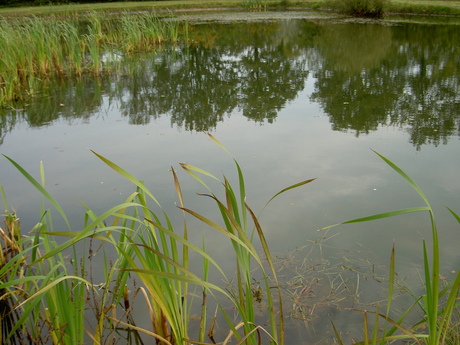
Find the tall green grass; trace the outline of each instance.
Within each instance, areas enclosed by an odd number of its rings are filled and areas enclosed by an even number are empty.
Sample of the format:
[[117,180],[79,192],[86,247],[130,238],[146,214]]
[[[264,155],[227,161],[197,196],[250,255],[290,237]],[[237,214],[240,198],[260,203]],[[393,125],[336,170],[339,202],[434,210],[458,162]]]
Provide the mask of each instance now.
[[[9,259],[1,261],[0,270],[0,290],[2,294],[1,299],[9,304],[9,310],[2,315],[2,331],[1,338],[3,343],[22,344],[33,339],[42,341],[46,339],[55,344],[68,344],[83,343],[85,333],[84,316],[86,288],[90,285],[76,270],[77,261],[84,270],[84,258],[77,257],[75,250],[73,257],[74,266],[67,267],[62,251],[44,261],[40,257],[43,252],[53,251],[57,246],[53,238],[48,234],[50,218],[48,212],[43,211],[41,221],[32,229],[36,234],[32,237],[26,237],[20,233],[19,219],[12,213],[5,213],[5,227],[8,231],[2,231],[2,255],[4,259],[9,255]],[[2,190],[4,202],[7,208],[6,199]]]
[[243,7],[250,11],[266,11],[268,6],[268,5],[266,0],[247,0],[243,1]]
[[388,0],[329,0],[328,3],[334,8],[338,8],[340,11],[349,15],[360,17],[375,17],[379,18],[384,16],[385,10],[387,6]]
[[[446,339],[452,335],[452,330],[458,326],[452,321],[453,313],[459,309],[458,295],[460,284],[460,271],[458,271],[454,279],[446,286],[442,288],[440,284],[440,249],[437,224],[435,218],[433,209],[428,199],[420,187],[399,167],[390,160],[377,152],[376,154],[407,182],[414,189],[424,202],[425,206],[402,209],[373,215],[344,222],[338,225],[351,224],[376,220],[416,212],[423,212],[428,213],[431,230],[431,259],[427,247],[426,239],[422,241],[423,257],[423,273],[425,294],[419,296],[409,290],[414,299],[413,305],[404,312],[398,320],[394,320],[389,317],[393,295],[393,290],[395,274],[394,268],[395,262],[395,251],[393,247],[390,265],[389,291],[387,299],[387,309],[385,314],[381,314],[378,310],[370,313],[376,315],[371,337],[369,339],[370,328],[367,322],[367,311],[363,311],[364,315],[364,341],[358,344],[382,344],[397,339],[410,339],[419,344],[422,342],[428,345],[440,345],[446,343]],[[404,326],[404,320],[414,307],[419,307],[423,318],[418,324],[426,325],[427,333],[418,333],[408,326]],[[379,317],[392,326],[388,332],[385,326],[382,331],[379,325]],[[455,219],[460,223],[460,216],[451,209],[446,207]],[[400,335],[395,335],[395,331],[399,331]],[[337,337],[340,338],[336,332]]]
[[111,66],[120,62],[112,60],[107,63],[102,63],[104,54],[111,56],[120,53],[125,54],[156,49],[167,43],[176,43],[179,39],[179,22],[171,18],[166,20],[151,12],[138,13],[131,13],[125,12],[116,17],[110,15],[92,12],[80,21],[66,21],[51,17],[47,18],[34,17],[21,19],[0,20],[0,106],[4,106],[14,101],[18,101],[34,94],[41,80],[51,78],[66,76],[71,77],[80,76],[84,73],[92,73],[97,74],[119,70]]

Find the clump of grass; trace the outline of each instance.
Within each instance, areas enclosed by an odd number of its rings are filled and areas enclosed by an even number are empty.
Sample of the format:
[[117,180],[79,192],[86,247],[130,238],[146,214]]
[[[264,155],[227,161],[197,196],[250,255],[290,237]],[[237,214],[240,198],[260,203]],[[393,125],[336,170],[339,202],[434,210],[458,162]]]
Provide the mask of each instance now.
[[[7,281],[21,276],[23,267],[22,264],[22,260],[17,260],[17,262],[10,265],[10,261],[13,262],[13,258],[22,251],[22,244],[20,240],[21,236],[20,221],[15,213],[5,213],[3,223],[5,231],[0,227],[1,250],[0,251],[0,282]],[[15,299],[11,293],[5,288],[0,288],[0,319],[1,321],[0,338],[3,344],[5,340],[4,335],[10,333],[18,319],[19,315],[15,309]],[[18,339],[22,339],[24,335],[16,330],[15,335]],[[6,201],[3,191],[0,185],[0,190],[3,196]],[[9,264],[11,268],[7,268]]]
[[[348,224],[370,221],[416,212],[428,212],[431,228],[431,261],[429,258],[426,240],[422,241],[423,251],[423,272],[425,293],[417,297],[411,290],[410,292],[414,299],[414,304],[404,312],[398,321],[389,318],[393,296],[395,252],[393,247],[390,263],[390,275],[386,314],[381,314],[378,309],[374,312],[363,311],[364,317],[364,340],[361,344],[370,344],[383,343],[397,339],[411,339],[420,345],[420,338],[426,345],[436,345],[445,344],[447,339],[451,338],[457,325],[452,319],[455,310],[459,310],[457,300],[460,284],[460,270],[456,274],[455,279],[444,288],[440,287],[440,255],[438,229],[433,209],[428,199],[421,189],[401,168],[385,157],[377,153],[389,166],[408,182],[423,200],[425,206],[404,209],[382,213],[341,223]],[[403,325],[403,321],[412,309],[418,306],[424,319],[417,324],[424,323],[427,327],[427,333],[418,333]],[[392,326],[387,332],[385,327],[378,338],[380,317]],[[375,319],[370,340],[369,337],[370,328],[367,319],[369,313],[375,314]],[[456,220],[460,223],[460,216],[451,209],[447,208]],[[394,335],[397,330],[401,331],[399,335]]]
[[[2,291],[2,300],[10,302],[10,313],[7,318],[15,321],[3,329],[2,336],[3,343],[20,344],[31,342],[45,343],[49,341],[54,344],[83,344],[86,330],[85,324],[85,298],[89,282],[84,279],[76,269],[79,263],[84,271],[84,258],[77,258],[76,250],[73,251],[73,265],[68,268],[62,251],[56,251],[57,244],[50,235],[50,214],[43,209],[41,221],[32,230],[36,234],[32,237],[27,237],[20,234],[19,220],[14,214],[7,212],[5,216],[5,224],[9,233],[7,237],[3,236],[3,252],[11,252],[9,256],[0,269],[0,291]],[[43,191],[44,176],[42,173],[42,185],[33,179],[36,187]],[[42,255],[42,253],[54,253],[55,255]],[[7,207],[6,197],[3,201]]]
[[266,11],[267,9],[267,1],[265,0],[247,0],[243,1],[243,7],[251,11]]
[[[185,222],[182,235],[177,235],[165,213],[166,225],[161,224],[159,217],[147,206],[147,199],[151,199],[156,205],[161,206],[141,182],[117,165],[101,156],[97,155],[108,165],[137,186],[139,204],[144,216],[144,224],[147,228],[137,237],[127,238],[141,264],[135,263],[128,255],[124,255],[132,267],[129,271],[136,272],[148,291],[148,303],[155,336],[162,341],[166,340],[172,344],[182,344],[183,339],[188,339],[189,312],[192,308],[188,293],[189,285],[199,286],[202,291],[202,305],[205,306],[208,294],[214,295],[218,293],[230,299],[241,320],[235,325],[223,307],[220,309],[231,330],[227,339],[234,337],[239,341],[249,344],[255,344],[260,341],[260,333],[267,332],[270,339],[280,344],[284,344],[284,319],[280,291],[271,255],[261,227],[253,211],[246,203],[246,194],[243,175],[238,164],[235,160],[238,175],[239,186],[237,194],[226,177],[222,183],[225,193],[224,202],[215,196],[202,177],[218,180],[216,177],[196,167],[186,164],[181,164],[182,168],[209,190],[210,194],[202,194],[215,202],[223,221],[223,226],[186,207],[176,173],[172,169],[181,211],[196,218],[220,233],[231,242],[235,253],[237,284],[235,291],[228,292],[208,282],[209,266],[213,267],[221,274],[224,281],[229,281],[216,261],[206,253],[204,243],[202,249],[188,241],[187,227]],[[263,295],[266,296],[268,304],[269,327],[268,331],[256,323],[256,319],[253,295],[253,260],[263,276]],[[189,270],[189,251],[193,251],[203,258],[203,277],[199,277]],[[252,220],[256,237],[263,249],[263,258],[259,255],[252,242],[252,232],[248,220]],[[204,330],[206,326],[206,312],[203,308],[200,321],[199,341],[204,342]],[[274,280],[278,304],[276,308],[269,277]],[[308,180],[287,188],[276,194],[270,201],[281,193],[313,181]],[[182,245],[182,255],[179,255],[178,245]],[[215,138],[210,135],[213,140],[225,150]],[[238,331],[239,327],[244,331],[241,335]],[[265,268],[264,261],[268,262],[268,268]]]
[[[9,279],[0,281],[0,288],[12,293],[19,290],[27,292],[14,297],[15,308],[18,312],[18,320],[5,336],[5,341],[16,341],[18,331],[28,334],[30,329],[38,330],[30,337],[38,343],[48,337],[53,344],[83,343],[86,333],[98,344],[122,326],[128,331],[153,337],[161,345],[205,343],[206,329],[212,339],[216,316],[209,317],[207,309],[209,297],[214,297],[220,313],[227,323],[228,333],[223,342],[228,343],[233,339],[246,344],[258,344],[265,340],[278,344],[284,344],[284,317],[280,288],[270,251],[258,219],[252,209],[247,205],[244,178],[240,167],[235,160],[238,178],[238,188],[234,189],[227,178],[223,177],[224,200],[219,199],[206,184],[204,178],[218,179],[205,171],[187,164],[180,164],[183,169],[210,192],[203,197],[209,198],[217,207],[220,220],[212,220],[187,207],[177,175],[173,169],[173,179],[184,221],[182,229],[175,228],[155,197],[142,182],[108,159],[95,153],[103,162],[135,185],[136,189],[124,202],[98,215],[86,207],[84,228],[79,231],[72,230],[64,211],[57,202],[45,189],[43,168],[41,167],[41,182],[37,181],[11,158],[7,158],[59,213],[69,229],[65,231],[56,231],[52,229],[51,211],[43,209],[40,223],[34,229],[34,236],[26,241],[20,251],[6,263]],[[226,289],[209,282],[210,271],[219,273],[224,281],[230,282],[216,260],[207,253],[205,241],[200,247],[189,240],[186,220],[190,215],[221,234],[233,246],[236,262],[236,287]],[[117,260],[109,265],[108,258],[104,258],[105,272],[101,283],[88,276],[88,262],[77,255],[78,251],[86,254],[88,241],[92,244],[95,240],[110,245],[115,251]],[[126,286],[130,285],[128,277],[135,274],[143,285],[135,291],[143,296],[150,316],[151,329],[138,328],[129,316],[131,308]],[[257,322],[255,310],[254,287],[254,271],[255,267],[261,283],[256,289],[267,301],[266,316],[269,320],[268,326]],[[198,307],[201,311],[197,340],[190,340],[191,311]],[[189,258],[192,253],[201,257],[203,264],[201,275],[196,273],[190,267]],[[286,188],[274,195],[269,202],[283,193],[313,181],[307,180]],[[89,328],[85,323],[85,318],[90,310],[96,318],[95,327]],[[72,264],[68,268],[64,256],[69,250],[72,254]],[[17,277],[21,265],[27,265],[25,276]],[[55,236],[71,238],[60,244],[53,240]],[[255,248],[255,239],[262,248],[262,255]],[[195,291],[201,291],[201,299],[196,298]],[[211,134],[211,139],[226,150]],[[90,258],[97,253],[91,249],[89,253]],[[233,307],[232,311],[227,311],[228,303]],[[88,308],[89,296],[94,296]],[[102,296],[95,292],[102,288]],[[118,313],[122,304],[122,316]],[[27,261],[21,260],[25,257],[31,257]]]
[[102,64],[102,55],[107,54],[130,53],[158,49],[166,43],[176,43],[179,39],[179,22],[173,19],[165,20],[153,12],[133,13],[123,12],[119,18],[115,19],[106,14],[93,12],[86,16],[87,24],[85,30],[81,30],[77,21],[67,21],[54,18],[41,18],[37,17],[11,20],[0,20],[0,106],[5,106],[10,102],[19,101],[34,94],[39,83],[44,79],[67,76],[80,76],[85,72],[97,74],[117,70],[110,65],[119,61],[112,61],[108,64]]
[[124,12],[120,17],[107,23],[107,39],[111,45],[118,48],[125,53],[143,51],[148,51],[160,46],[167,42],[176,43],[179,39],[179,31],[180,23],[171,16],[161,17],[154,12],[146,12],[132,13]]
[[340,11],[349,15],[360,17],[369,17],[380,18],[384,16],[387,0],[340,0],[338,1],[331,1],[330,3],[334,8],[338,8]]

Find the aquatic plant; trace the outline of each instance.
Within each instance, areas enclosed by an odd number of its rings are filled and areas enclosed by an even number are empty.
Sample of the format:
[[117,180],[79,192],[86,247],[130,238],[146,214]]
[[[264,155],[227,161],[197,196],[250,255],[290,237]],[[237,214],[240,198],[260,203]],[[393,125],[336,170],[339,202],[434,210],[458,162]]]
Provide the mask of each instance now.
[[43,79],[66,76],[80,76],[86,72],[96,74],[119,71],[111,66],[119,64],[117,60],[109,59],[103,64],[103,54],[112,56],[121,52],[125,54],[142,51],[149,51],[160,48],[165,43],[176,43],[179,39],[179,22],[171,18],[167,20],[151,12],[144,12],[139,14],[124,12],[118,18],[102,13],[92,12],[86,15],[87,24],[82,27],[78,21],[67,21],[54,18],[41,18],[37,17],[7,20],[0,20],[0,107],[33,95]]
[[[452,336],[452,329],[459,326],[451,320],[454,313],[458,308],[459,304],[457,300],[460,284],[460,271],[458,271],[454,279],[443,289],[440,285],[440,255],[438,229],[433,209],[427,197],[418,185],[399,167],[387,158],[378,153],[375,153],[386,163],[403,178],[407,181],[423,200],[425,206],[397,210],[373,215],[348,221],[325,228],[329,229],[338,225],[353,224],[363,222],[372,221],[414,212],[428,212],[431,228],[431,261],[429,258],[426,241],[422,240],[423,252],[423,272],[425,293],[421,295],[416,294],[408,288],[410,293],[414,298],[414,303],[402,315],[398,320],[394,320],[389,317],[395,281],[395,250],[393,246],[390,264],[390,272],[386,314],[381,314],[378,309],[374,312],[362,311],[364,315],[364,340],[361,344],[371,344],[383,343],[397,339],[411,339],[420,345],[420,338],[426,345],[434,345],[445,344],[446,339]],[[404,326],[403,322],[411,310],[418,306],[424,319],[416,324],[426,324],[427,333],[418,333],[410,327]],[[375,314],[375,321],[372,330],[372,340],[368,339],[370,330],[367,320],[367,314]],[[378,338],[378,334],[380,317],[392,326],[388,332],[385,327]],[[455,219],[460,223],[460,216],[451,209],[446,207]],[[393,335],[397,330],[401,331],[399,335]],[[338,340],[340,337],[335,329]]]
[[267,9],[267,1],[265,0],[247,0],[243,1],[243,7],[251,11],[266,11]]
[[[30,237],[21,234],[19,218],[13,213],[5,211],[5,231],[1,230],[0,280],[2,331],[3,343],[21,344],[27,341],[42,343],[49,341],[55,344],[83,344],[89,337],[96,345],[123,337],[129,342],[137,343],[142,336],[153,337],[159,345],[207,343],[206,334],[214,342],[216,321],[218,317],[225,320],[227,332],[216,335],[226,344],[234,339],[240,344],[256,344],[263,343],[284,344],[284,315],[283,298],[277,270],[258,217],[247,203],[244,176],[240,165],[234,160],[237,179],[236,188],[225,175],[222,180],[206,171],[189,164],[180,164],[180,168],[209,192],[199,195],[213,202],[219,216],[215,219],[199,213],[187,205],[176,170],[171,168],[173,184],[178,198],[178,208],[182,215],[182,225],[175,226],[161,204],[143,182],[104,156],[93,153],[105,164],[133,184],[136,190],[119,204],[98,215],[85,205],[84,223],[81,230],[73,230],[63,209],[46,189],[44,169],[40,164],[40,181],[34,178],[11,158],[5,157],[34,187],[61,217],[66,230],[54,230],[52,211],[42,206],[41,216]],[[391,161],[377,153],[383,160],[415,189],[426,205],[388,212],[348,221],[325,228],[371,221],[421,211],[429,213],[431,228],[432,244],[430,261],[426,244],[423,240],[423,264],[425,293],[421,296],[410,290],[415,302],[397,319],[392,318],[395,277],[396,249],[392,248],[386,311],[381,312],[378,305],[374,311],[363,310],[364,340],[357,344],[380,344],[400,339],[433,345],[455,342],[458,324],[452,320],[458,308],[457,298],[460,281],[460,272],[446,287],[441,288],[438,232],[432,207],[422,191],[409,176]],[[190,241],[188,227],[190,216],[222,236],[232,249],[235,259],[235,282],[229,279],[221,264],[207,251],[205,239],[200,245]],[[150,319],[151,328],[137,326],[132,313],[137,295],[142,297]],[[413,325],[405,325],[407,316],[418,306],[424,318],[418,324],[427,324],[427,333],[414,330]],[[103,251],[103,274],[96,277],[92,274],[92,259]],[[258,319],[255,306],[262,297],[266,302],[265,321]],[[270,198],[267,204],[281,194],[309,183],[315,179],[309,179],[285,188]],[[222,197],[218,197],[210,186],[216,181],[223,187]],[[201,269],[190,265],[190,256],[198,257],[202,263]],[[191,329],[192,315],[199,311],[199,327]],[[226,148],[209,133],[210,138],[226,152]],[[459,215],[449,208],[452,215],[460,223]],[[333,324],[339,344],[343,343]],[[9,210],[6,198],[2,191],[5,207]],[[211,302],[216,306],[215,312],[209,309]],[[136,276],[142,285],[133,282]],[[213,281],[220,280],[225,287]]]
[[333,0],[329,2],[333,5],[332,6],[349,15],[360,17],[376,17],[378,18],[383,17],[387,0]]
[[[27,237],[21,234],[19,218],[13,213],[6,213],[4,225],[7,230],[1,232],[2,242],[2,261],[0,265],[0,290],[2,303],[4,307],[2,311],[2,327],[1,338],[3,343],[14,344],[22,344],[35,339],[41,342],[50,339],[53,344],[68,344],[83,343],[85,331],[84,322],[84,309],[86,290],[89,283],[76,272],[71,273],[66,266],[66,261],[61,252],[44,260],[39,259],[41,252],[45,252],[56,247],[56,243],[48,233],[48,216],[45,211],[40,223],[32,230],[36,233],[33,237]],[[74,270],[78,261],[84,267],[84,258],[77,258],[74,250]],[[4,202],[7,207],[5,195],[2,190]]]
[[[155,197],[142,182],[108,159],[95,153],[105,164],[133,183],[137,190],[123,202],[98,216],[86,206],[84,228],[79,231],[72,230],[64,211],[57,202],[45,189],[44,170],[41,165],[41,183],[36,180],[11,158],[6,157],[31,184],[36,188],[61,216],[69,230],[53,231],[50,210],[42,209],[41,221],[34,229],[33,239],[21,238],[24,247],[5,264],[9,279],[0,281],[4,299],[15,291],[25,291],[13,299],[18,318],[13,327],[3,335],[5,341],[16,341],[18,330],[28,335],[30,327],[41,332],[30,336],[37,342],[48,334],[54,344],[83,343],[85,333],[98,344],[122,325],[128,333],[145,334],[155,338],[159,344],[185,344],[193,342],[189,330],[192,310],[201,309],[198,343],[205,342],[206,330],[209,326],[208,337],[213,337],[216,314],[209,316],[208,300],[213,297],[221,316],[226,320],[228,331],[224,344],[235,338],[239,343],[256,344],[266,339],[271,343],[284,344],[284,318],[280,288],[270,251],[260,224],[253,210],[247,205],[244,178],[240,167],[235,160],[239,188],[234,188],[225,175],[221,183],[224,189],[224,200],[219,199],[206,184],[204,178],[218,179],[202,169],[182,163],[181,168],[210,191],[202,195],[215,203],[220,215],[220,221],[208,218],[187,207],[176,172],[172,169],[174,183],[183,217],[182,231],[176,229]],[[188,240],[187,216],[199,220],[222,235],[233,246],[236,262],[236,287],[232,283],[217,261],[207,253],[205,241],[200,247]],[[143,284],[135,292],[144,295],[152,326],[151,330],[137,327],[129,316],[132,307],[127,296],[127,286],[133,286],[127,276],[135,274]],[[115,249],[117,260],[109,265],[109,258],[104,258],[104,280],[97,283],[89,273],[87,260],[77,257],[77,251],[89,252],[89,258],[97,253],[92,248],[96,240]],[[258,288],[259,298],[263,295],[267,302],[268,326],[258,323],[255,312],[254,285],[255,273],[262,283]],[[203,263],[201,275],[193,271],[189,263],[190,252],[200,257]],[[208,280],[211,271],[219,274],[228,287],[223,289]],[[97,321],[91,330],[84,323],[89,309]],[[310,179],[286,188],[274,195],[269,202],[282,193],[314,181]],[[70,273],[67,267],[65,255],[69,250],[72,254]],[[20,264],[25,266],[24,275],[17,277]],[[71,238],[59,244],[54,237]],[[255,239],[262,249],[262,255],[256,250]],[[201,302],[196,297],[196,290],[201,291]],[[212,140],[226,150],[215,138],[209,135]],[[22,259],[31,252],[30,260]],[[102,288],[102,297],[96,292]],[[18,284],[28,284],[19,289]],[[90,309],[87,303],[93,299]],[[232,309],[228,312],[229,302]],[[116,307],[123,301],[122,307]]]

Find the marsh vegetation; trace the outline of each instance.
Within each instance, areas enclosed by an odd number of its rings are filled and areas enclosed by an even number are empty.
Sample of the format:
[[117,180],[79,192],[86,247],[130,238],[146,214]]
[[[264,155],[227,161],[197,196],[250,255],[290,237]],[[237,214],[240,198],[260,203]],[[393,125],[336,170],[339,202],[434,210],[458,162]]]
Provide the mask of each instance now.
[[171,18],[160,17],[153,12],[131,13],[126,12],[115,18],[111,15],[91,13],[83,18],[78,18],[72,21],[37,17],[11,20],[4,19],[0,21],[0,29],[2,33],[0,37],[0,58],[2,62],[0,69],[0,106],[32,96],[41,83],[45,80],[67,77],[79,78],[86,73],[98,75],[102,73],[119,73],[118,64],[121,56],[135,52],[147,52],[157,48],[166,43],[178,43],[180,28],[184,26]]

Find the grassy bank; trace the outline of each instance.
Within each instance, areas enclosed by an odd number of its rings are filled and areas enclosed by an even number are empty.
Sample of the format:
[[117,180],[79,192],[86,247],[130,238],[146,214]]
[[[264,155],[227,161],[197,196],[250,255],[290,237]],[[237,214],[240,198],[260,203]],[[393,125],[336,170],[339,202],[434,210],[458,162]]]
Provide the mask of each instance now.
[[[247,0],[183,0],[181,1],[174,0],[170,1],[165,1],[119,2],[87,4],[32,7],[6,8],[0,8],[0,16],[51,15],[68,15],[84,13],[90,11],[114,12],[117,13],[127,10],[140,11],[149,11],[197,9],[211,9],[215,10],[228,9],[242,9],[246,8]],[[447,0],[434,1],[430,0],[390,0],[386,5],[386,11],[390,13],[422,14],[425,15],[451,15],[460,16],[460,2]],[[268,8],[276,8],[293,7],[310,9],[331,10],[331,0],[264,0]]]
[[460,1],[434,1],[426,0],[410,1],[390,0],[387,5],[387,12],[392,13],[414,14],[427,15],[449,15],[460,16]]

